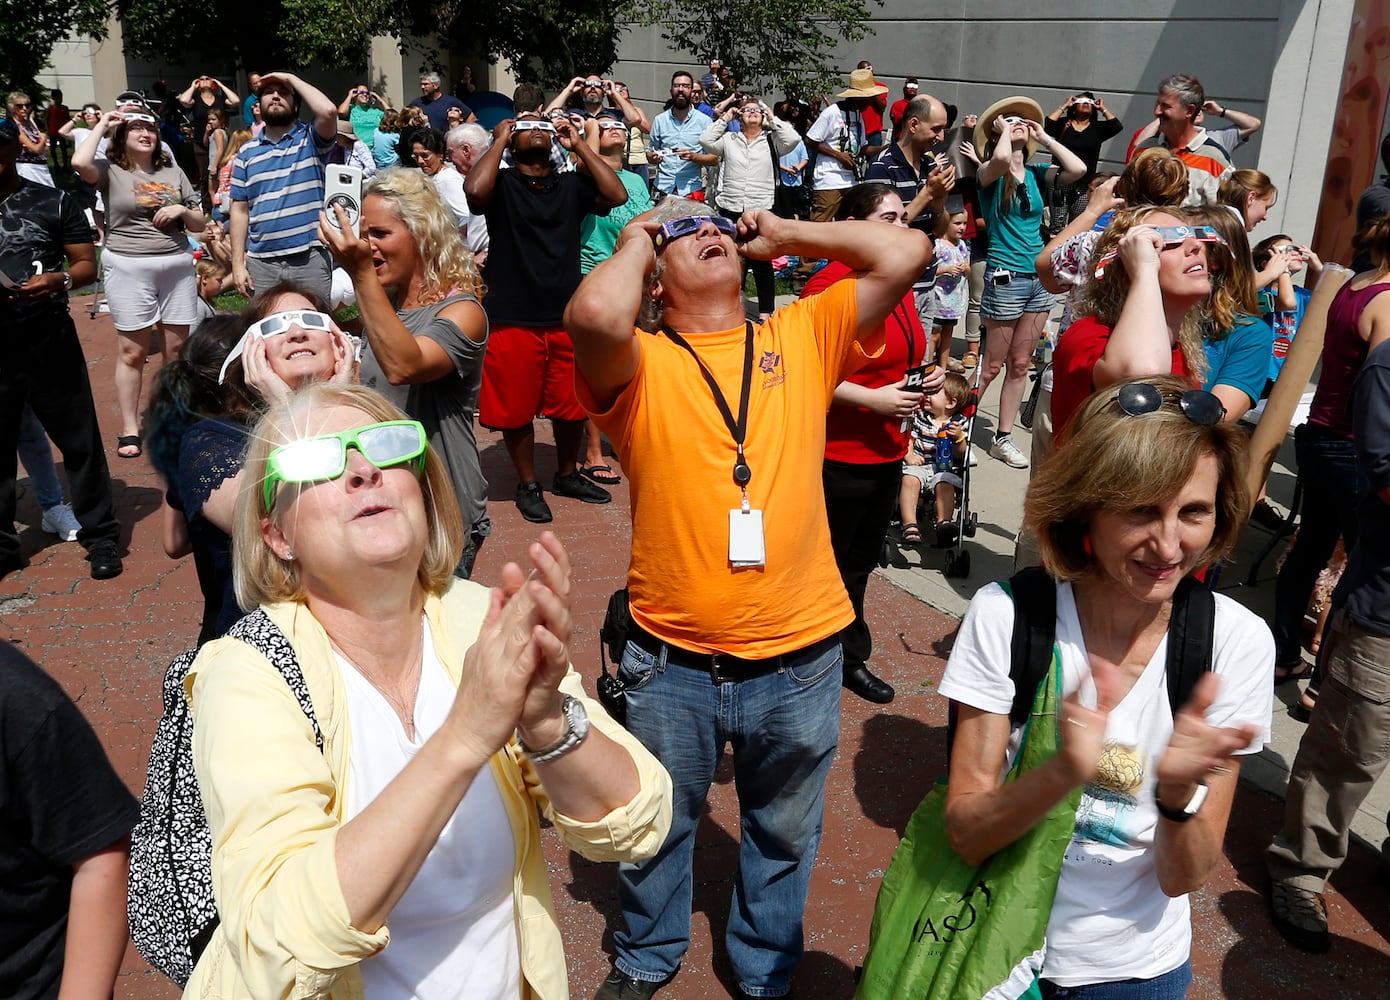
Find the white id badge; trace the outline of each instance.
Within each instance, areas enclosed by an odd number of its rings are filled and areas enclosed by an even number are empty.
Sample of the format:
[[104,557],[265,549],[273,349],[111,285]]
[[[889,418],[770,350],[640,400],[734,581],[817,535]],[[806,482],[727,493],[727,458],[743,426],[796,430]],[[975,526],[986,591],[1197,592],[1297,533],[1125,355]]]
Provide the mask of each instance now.
[[765,544],[764,540],[762,511],[757,509],[744,510],[740,509],[729,510],[729,560],[734,568],[765,566]]

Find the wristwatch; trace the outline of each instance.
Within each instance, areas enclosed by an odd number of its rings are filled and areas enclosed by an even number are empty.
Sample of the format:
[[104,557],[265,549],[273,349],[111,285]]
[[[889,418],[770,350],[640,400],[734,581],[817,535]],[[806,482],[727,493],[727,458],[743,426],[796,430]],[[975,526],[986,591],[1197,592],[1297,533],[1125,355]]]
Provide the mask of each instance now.
[[1205,782],[1199,781],[1188,803],[1181,810],[1166,806],[1155,792],[1155,803],[1157,810],[1162,817],[1176,823],[1184,823],[1197,814],[1208,793],[1208,787]]
[[523,751],[534,764],[546,763],[555,760],[576,749],[588,736],[590,729],[590,722],[583,704],[580,700],[566,693],[563,700],[563,710],[567,723],[567,732],[557,743],[540,750],[534,750],[526,746],[525,742],[518,736],[518,743]]
[[70,291],[73,287],[73,281],[69,272],[64,272],[63,275],[64,291]]

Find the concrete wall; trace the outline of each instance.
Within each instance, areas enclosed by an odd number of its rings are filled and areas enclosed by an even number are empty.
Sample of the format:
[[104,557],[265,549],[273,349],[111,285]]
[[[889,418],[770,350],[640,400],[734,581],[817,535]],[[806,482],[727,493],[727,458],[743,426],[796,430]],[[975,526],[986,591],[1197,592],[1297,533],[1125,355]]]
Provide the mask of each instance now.
[[[860,59],[871,59],[877,76],[897,99],[905,76],[918,76],[923,90],[968,111],[981,111],[994,100],[1014,94],[1032,96],[1049,112],[1075,90],[1094,90],[1125,123],[1125,131],[1105,148],[1102,164],[1121,165],[1130,134],[1151,117],[1157,80],[1182,71],[1200,78],[1209,98],[1264,119],[1266,127],[1235,154],[1237,166],[1259,167],[1271,175],[1282,193],[1274,211],[1253,237],[1287,228],[1300,239],[1311,239],[1354,0],[1011,0],[886,0],[872,18],[873,35],[837,51],[837,63],[845,77]],[[632,28],[625,37],[614,72],[651,111],[665,99],[672,69],[699,67],[692,58],[670,50],[655,28]]]

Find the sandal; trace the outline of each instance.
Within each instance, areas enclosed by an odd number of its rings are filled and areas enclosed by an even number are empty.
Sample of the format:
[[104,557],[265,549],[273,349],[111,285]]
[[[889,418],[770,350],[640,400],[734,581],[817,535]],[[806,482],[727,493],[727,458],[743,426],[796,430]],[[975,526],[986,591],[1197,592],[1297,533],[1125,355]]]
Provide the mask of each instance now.
[[901,540],[903,545],[907,547],[919,547],[922,541],[922,536],[919,527],[916,523],[910,523],[902,525],[901,532]]
[[1310,722],[1313,711],[1315,710],[1318,696],[1317,691],[1309,688],[1301,695],[1299,701],[1289,706],[1289,715],[1296,720],[1305,724]]
[[1274,670],[1274,682],[1276,686],[1287,682],[1307,679],[1311,677],[1314,671],[1314,665],[1304,660],[1300,659],[1284,664],[1276,664]]
[[946,363],[947,372],[962,373],[966,370],[966,365],[961,361],[951,357]]
[[622,481],[621,476],[613,472],[611,466],[604,464],[579,468],[580,475],[594,484],[605,486],[617,485]]
[[978,364],[978,353],[974,351],[968,351],[962,357],[961,362],[964,369],[974,369]]
[[[143,454],[141,437],[137,435],[124,435],[118,437],[117,442],[118,447],[117,452],[118,457],[130,459],[139,458]],[[126,449],[135,449],[127,452]]]

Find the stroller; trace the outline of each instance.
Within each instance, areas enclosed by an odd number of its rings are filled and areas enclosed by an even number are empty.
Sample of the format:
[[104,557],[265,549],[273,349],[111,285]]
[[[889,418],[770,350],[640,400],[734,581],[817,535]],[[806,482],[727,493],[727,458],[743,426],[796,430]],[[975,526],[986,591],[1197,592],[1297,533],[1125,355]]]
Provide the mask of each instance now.
[[[965,544],[965,539],[975,537],[978,526],[978,514],[970,509],[970,476],[974,426],[979,404],[979,386],[983,367],[978,364],[973,373],[970,398],[960,414],[965,418],[965,435],[963,445],[952,454],[951,470],[961,479],[961,485],[956,491],[953,540],[945,550],[943,572],[946,577],[965,578],[970,574],[971,555]],[[901,555],[900,533],[896,538],[891,528],[884,540],[879,566],[904,566],[911,565]],[[918,523],[929,525],[934,533],[937,522],[934,495],[924,488],[918,498],[916,514]],[[901,531],[900,522],[896,527]]]

